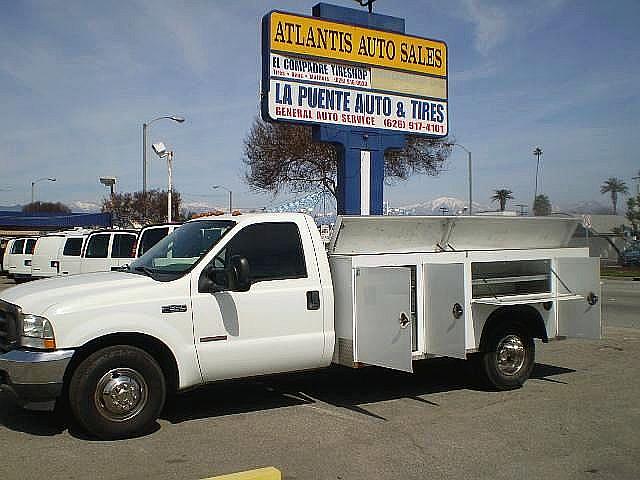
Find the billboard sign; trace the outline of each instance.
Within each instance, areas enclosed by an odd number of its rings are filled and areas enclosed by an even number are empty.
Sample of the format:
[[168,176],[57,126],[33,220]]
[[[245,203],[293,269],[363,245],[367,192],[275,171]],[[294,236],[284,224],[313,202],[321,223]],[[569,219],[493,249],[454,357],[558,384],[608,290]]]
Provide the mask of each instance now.
[[448,132],[448,118],[447,47],[444,42],[316,18],[271,11],[263,19],[263,83],[262,111],[264,119],[314,124],[328,124],[367,128],[443,138]]

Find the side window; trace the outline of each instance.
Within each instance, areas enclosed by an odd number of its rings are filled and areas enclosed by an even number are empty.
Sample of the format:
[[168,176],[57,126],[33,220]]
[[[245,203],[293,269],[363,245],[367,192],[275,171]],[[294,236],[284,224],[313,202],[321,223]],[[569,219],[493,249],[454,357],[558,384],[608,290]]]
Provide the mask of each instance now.
[[86,250],[85,258],[107,258],[110,234],[99,234],[93,235],[89,238]]
[[67,238],[63,251],[63,256],[80,256],[83,242],[83,238]]
[[115,234],[113,243],[112,252],[112,258],[133,258],[134,254],[135,243],[137,238],[137,236],[130,234]]
[[141,237],[140,242],[139,252],[140,256],[150,249],[157,243],[169,234],[169,230],[166,226],[165,228],[151,228],[144,231]]
[[293,223],[273,223],[250,224],[235,235],[220,254],[213,262],[216,267],[226,264],[232,256],[239,255],[247,258],[250,269],[250,275],[252,282],[271,280],[298,278],[307,277],[306,267],[300,234],[297,225]]
[[27,239],[25,249],[25,254],[33,254],[34,249],[36,244],[37,239]]
[[16,240],[13,245],[11,251],[12,254],[22,254],[23,252],[25,241],[24,239],[19,239],[21,240]]

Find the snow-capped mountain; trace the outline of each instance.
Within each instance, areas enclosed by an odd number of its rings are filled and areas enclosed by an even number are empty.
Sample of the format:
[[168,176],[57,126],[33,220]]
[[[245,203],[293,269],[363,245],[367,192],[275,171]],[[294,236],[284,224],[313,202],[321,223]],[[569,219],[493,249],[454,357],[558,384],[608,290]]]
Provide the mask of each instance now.
[[79,201],[73,201],[66,204],[71,210],[72,212],[79,213],[95,213],[101,211],[101,204],[96,202],[88,201],[77,200]]
[[[440,197],[438,198],[424,202],[402,206],[400,209],[404,211],[406,215],[442,215],[443,213],[442,208],[446,208],[446,214],[453,215],[463,212],[467,206],[467,200],[463,200],[453,197]],[[489,209],[488,206],[473,202],[473,208],[475,212]]]
[[[564,211],[568,213],[587,214],[608,214],[612,213],[612,208],[597,201],[590,200],[592,201],[584,201],[573,204],[570,204],[565,207]],[[619,200],[618,203],[618,207],[619,211],[623,211],[627,209],[625,204]]]

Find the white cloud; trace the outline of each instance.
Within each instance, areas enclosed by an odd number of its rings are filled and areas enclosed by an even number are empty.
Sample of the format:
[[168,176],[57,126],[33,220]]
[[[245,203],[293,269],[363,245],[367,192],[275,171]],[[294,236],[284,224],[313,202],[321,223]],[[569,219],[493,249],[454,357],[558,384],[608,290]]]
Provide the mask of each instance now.
[[506,42],[509,38],[517,33],[527,32],[537,28],[553,15],[565,4],[566,0],[539,0],[530,4],[524,4],[520,2],[493,0],[461,0],[462,9],[464,18],[474,25],[474,48],[486,57],[493,49]]

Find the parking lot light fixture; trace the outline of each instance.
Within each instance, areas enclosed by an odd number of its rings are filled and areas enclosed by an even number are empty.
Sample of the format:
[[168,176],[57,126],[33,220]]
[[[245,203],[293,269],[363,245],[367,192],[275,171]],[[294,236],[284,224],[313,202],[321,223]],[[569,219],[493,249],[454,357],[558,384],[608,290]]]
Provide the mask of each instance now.
[[213,185],[212,188],[215,189],[222,189],[227,191],[229,195],[229,213],[232,213],[232,191],[226,187],[221,185]]
[[142,164],[143,170],[143,192],[147,192],[147,158],[148,130],[149,126],[153,123],[159,120],[166,119],[171,120],[178,123],[182,123],[186,120],[184,117],[176,115],[166,115],[157,117],[147,122],[143,122],[143,153]]
[[53,182],[57,181],[57,179],[53,177],[44,177],[39,179],[38,179],[31,182],[31,203],[35,203],[35,187],[36,183],[43,181],[49,181]]

